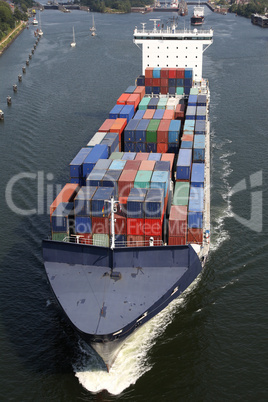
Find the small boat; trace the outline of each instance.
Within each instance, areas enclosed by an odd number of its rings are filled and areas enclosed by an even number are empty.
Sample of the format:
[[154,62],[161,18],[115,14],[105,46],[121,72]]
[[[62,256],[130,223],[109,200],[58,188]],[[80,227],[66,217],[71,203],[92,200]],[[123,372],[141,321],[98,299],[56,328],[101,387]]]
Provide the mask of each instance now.
[[38,22],[36,18],[34,16],[34,18],[32,22],[33,25],[38,25]]
[[41,28],[41,19],[40,10],[39,13],[39,17],[40,27],[38,33],[39,37],[42,37],[43,36],[43,32]]
[[16,92],[17,92],[17,84],[13,84],[13,91]]
[[4,113],[0,108],[0,120],[4,120]]
[[73,28],[73,41],[71,43],[71,47],[75,47],[76,46],[75,37],[74,26]]
[[11,98],[12,97],[8,95],[7,98],[7,104],[10,105],[11,105],[12,101]]

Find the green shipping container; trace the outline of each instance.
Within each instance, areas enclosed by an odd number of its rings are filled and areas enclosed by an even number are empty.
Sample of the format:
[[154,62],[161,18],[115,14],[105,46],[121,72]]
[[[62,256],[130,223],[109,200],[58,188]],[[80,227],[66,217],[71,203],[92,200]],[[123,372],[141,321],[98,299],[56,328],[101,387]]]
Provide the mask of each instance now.
[[152,119],[149,124],[146,130],[146,142],[149,143],[157,143],[157,132],[160,122],[160,120],[156,119]]
[[115,160],[119,160],[117,159],[121,160],[123,155],[124,155],[124,152],[114,152],[110,155],[109,159]]
[[152,174],[152,171],[147,171],[139,170],[135,178],[134,184],[134,188],[150,188],[150,182]]
[[157,109],[161,109],[165,110],[166,108],[167,100],[169,99],[165,98],[160,98],[158,103],[157,105]]
[[199,91],[198,88],[191,88],[190,91],[190,95],[198,95]]
[[143,98],[139,104],[138,109],[141,110],[146,110],[151,98],[149,97],[143,97]]
[[182,87],[176,87],[176,94],[179,95],[183,95],[184,91],[184,88]]
[[190,183],[188,182],[176,182],[175,187],[173,198],[172,205],[185,206],[185,205],[188,206],[189,195],[190,187]]
[[64,232],[63,233],[61,232],[57,233],[52,233],[52,240],[57,241],[63,241],[65,237],[66,238],[68,235],[68,233]]
[[110,246],[110,242],[109,235],[107,234],[93,234],[93,245],[97,246],[108,247]]

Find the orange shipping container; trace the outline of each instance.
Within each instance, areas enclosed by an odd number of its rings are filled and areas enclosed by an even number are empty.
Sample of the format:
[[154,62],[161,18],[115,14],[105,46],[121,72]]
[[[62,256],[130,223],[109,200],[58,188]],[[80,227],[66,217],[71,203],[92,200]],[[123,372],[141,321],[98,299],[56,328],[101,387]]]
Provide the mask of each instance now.
[[168,245],[186,245],[186,236],[169,236],[168,241]]
[[124,93],[118,98],[117,103],[118,104],[125,105],[130,95],[131,94],[125,93]]
[[128,105],[134,105],[134,109],[136,110],[140,102],[141,98],[140,94],[136,93],[132,93],[134,94],[131,94],[126,103]]
[[168,144],[166,143],[157,143],[157,153],[166,153],[168,150]]
[[138,152],[135,158],[136,161],[148,160],[149,154],[150,153],[141,152],[139,154]]
[[203,229],[191,228],[189,228],[188,231],[188,243],[191,243],[202,244],[203,240]]
[[169,223],[169,236],[186,236],[187,232],[187,206],[172,205],[170,210]]
[[145,70],[145,78],[153,78],[153,69],[155,68],[151,67],[147,67]]
[[173,169],[173,166],[175,154],[173,153],[163,153],[163,155],[161,157],[161,161],[169,161],[170,163],[170,171],[174,170]]
[[143,117],[143,119],[147,119],[151,120],[153,118],[155,111],[155,109],[147,109],[144,114]]
[[67,203],[68,202],[72,202],[77,194],[80,188],[78,184],[68,183],[67,182],[56,198],[50,206],[50,218],[51,216],[59,204],[63,202]]
[[118,118],[114,120],[113,119],[114,123],[111,127],[109,131],[111,132],[115,132],[121,134],[126,126],[127,124],[127,119],[125,118]]
[[129,194],[131,190],[134,186],[134,182],[137,172],[136,170],[125,170],[125,168],[122,172],[118,181],[118,191],[119,197],[128,197]]
[[116,121],[113,119],[106,119],[102,125],[99,129],[98,131],[101,132],[108,132],[114,123]]
[[145,237],[143,236],[131,235],[127,235],[127,246],[130,247],[135,247],[144,246]]
[[163,119],[173,120],[174,118],[174,110],[165,110],[164,112]]
[[145,95],[145,86],[137,86],[135,90],[134,89],[134,94],[137,93],[141,94],[140,95],[140,99],[142,99]]
[[139,170],[152,171],[154,170],[155,162],[156,161],[150,160],[143,160],[140,165]]
[[194,135],[192,134],[183,134],[182,139],[181,137],[181,141],[193,141],[194,137]]

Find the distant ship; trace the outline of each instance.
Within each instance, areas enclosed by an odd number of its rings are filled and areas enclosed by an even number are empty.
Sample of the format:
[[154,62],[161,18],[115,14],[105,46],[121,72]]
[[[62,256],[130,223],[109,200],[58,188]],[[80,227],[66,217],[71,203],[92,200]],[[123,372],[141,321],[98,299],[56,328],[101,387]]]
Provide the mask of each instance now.
[[200,2],[198,6],[196,6],[194,7],[193,16],[191,18],[191,25],[202,25],[204,21],[204,7],[202,6],[200,6]]
[[131,334],[161,311],[188,288],[202,271],[209,253],[210,245],[210,126],[209,113],[210,93],[207,79],[202,79],[203,53],[213,42],[213,30],[179,30],[176,25],[159,28],[155,19],[153,29],[134,29],[134,43],[142,48],[142,75],[118,98],[99,129],[73,159],[69,166],[70,178],[50,207],[51,238],[43,241],[43,256],[46,274],[56,300],[77,334],[95,350],[109,371],[120,349]]
[[180,0],[179,4],[178,13],[179,15],[184,16],[188,15],[188,7],[186,1],[182,0]]

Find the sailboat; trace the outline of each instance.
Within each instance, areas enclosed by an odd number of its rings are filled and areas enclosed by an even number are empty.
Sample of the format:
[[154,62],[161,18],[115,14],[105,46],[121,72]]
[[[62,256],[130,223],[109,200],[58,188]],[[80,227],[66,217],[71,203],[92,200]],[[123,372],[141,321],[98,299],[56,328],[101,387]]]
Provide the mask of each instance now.
[[43,36],[43,32],[41,26],[41,18],[40,11],[39,9],[39,14],[40,28],[38,31],[38,34],[40,37]]
[[95,30],[96,31],[94,20],[94,15],[92,15],[92,27],[90,29],[91,33],[92,31],[91,36],[95,36],[96,34]]
[[76,46],[75,37],[74,26],[73,28],[73,40],[71,44],[71,47],[75,47]]

